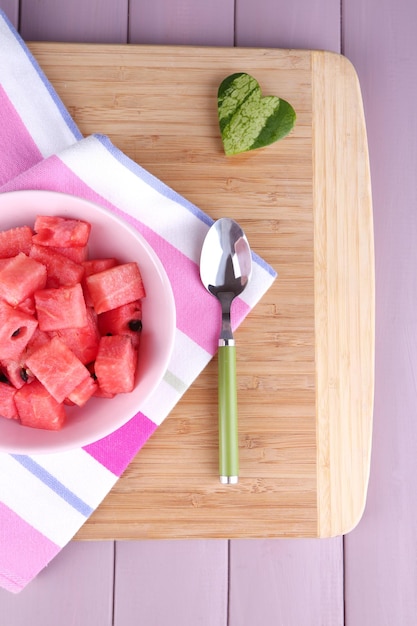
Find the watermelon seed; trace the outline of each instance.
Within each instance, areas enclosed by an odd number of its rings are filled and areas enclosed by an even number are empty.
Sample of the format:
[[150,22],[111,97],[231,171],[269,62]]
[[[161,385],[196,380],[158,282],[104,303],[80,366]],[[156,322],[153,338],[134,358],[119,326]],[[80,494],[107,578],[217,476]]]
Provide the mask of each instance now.
[[11,338],[13,339],[19,336],[20,337],[21,337],[26,333],[27,329],[27,327],[19,327],[12,333]]
[[9,381],[5,374],[2,372],[0,372],[0,382],[7,383],[9,383]]
[[137,320],[130,320],[128,324],[130,330],[134,331],[135,332],[140,332],[142,329],[142,322],[143,321],[135,319]]
[[22,368],[20,372],[20,376],[23,381],[26,382],[27,382],[29,377],[28,374],[27,370],[24,368]]

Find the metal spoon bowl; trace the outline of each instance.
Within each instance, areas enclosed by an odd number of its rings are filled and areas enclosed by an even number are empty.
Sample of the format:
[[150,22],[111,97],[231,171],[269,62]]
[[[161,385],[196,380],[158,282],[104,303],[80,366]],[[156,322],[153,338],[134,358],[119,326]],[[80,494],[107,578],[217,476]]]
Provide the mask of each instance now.
[[243,292],[249,281],[252,269],[252,258],[248,241],[241,227],[231,218],[221,218],[212,225],[207,234],[202,247],[200,263],[200,274],[202,282],[208,291],[219,300],[221,307],[222,323],[218,346],[219,389],[218,394],[219,426],[219,465],[220,481],[225,484],[234,484],[238,482],[239,469],[237,392],[236,373],[236,352],[231,321],[231,306],[234,299]]

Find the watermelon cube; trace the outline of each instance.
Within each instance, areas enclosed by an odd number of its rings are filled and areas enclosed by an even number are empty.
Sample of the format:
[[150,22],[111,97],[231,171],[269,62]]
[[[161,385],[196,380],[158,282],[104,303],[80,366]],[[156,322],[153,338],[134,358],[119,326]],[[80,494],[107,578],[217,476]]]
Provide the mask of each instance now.
[[46,287],[51,288],[60,286],[73,285],[81,281],[84,274],[84,269],[82,265],[75,262],[54,249],[34,244],[31,249],[30,257],[35,259],[46,267],[47,271],[47,276]]
[[23,351],[18,358],[12,359],[10,358],[1,360],[1,369],[5,376],[12,386],[19,388],[28,382],[31,382],[34,378],[33,374],[26,369],[26,360],[28,356],[42,345],[49,342],[50,338],[49,334],[40,331],[37,326],[34,332]]
[[51,334],[58,336],[62,342],[66,344],[84,365],[93,362],[97,355],[100,337],[100,335],[97,324],[97,317],[93,309],[87,307],[87,322],[86,326],[78,328],[73,327],[54,331]]
[[74,404],[78,406],[83,406],[95,393],[98,386],[95,380],[90,376],[82,381],[69,395],[68,398],[69,403]]
[[25,348],[35,331],[38,325],[37,321],[34,317],[27,314],[12,307],[5,302],[0,300],[0,360],[9,359],[13,359],[17,360]]
[[124,335],[101,336],[97,357],[95,363],[95,373],[100,388],[104,393],[113,394],[130,392],[134,389],[137,364],[137,353],[129,337]]
[[33,242],[44,246],[65,247],[82,247],[87,245],[91,229],[91,225],[88,222],[76,219],[53,216],[37,216],[34,226],[35,233],[32,238]]
[[89,259],[83,262],[82,265],[84,268],[84,278],[82,282],[83,289],[85,301],[87,306],[93,306],[93,302],[89,293],[86,283],[86,277],[100,272],[113,267],[118,264],[117,260],[114,258],[102,258],[98,259]]
[[117,394],[106,392],[97,384],[96,387],[96,389],[93,395],[95,397],[103,398],[108,399],[112,399]]
[[26,346],[23,354],[21,359],[26,359],[35,351],[42,346],[49,342],[51,338],[50,334],[40,330],[38,326],[35,331]]
[[24,361],[22,359],[16,360],[11,359],[1,360],[1,369],[11,386],[17,389],[21,387],[34,379],[33,375],[27,371]]
[[0,232],[0,258],[9,258],[15,256],[20,252],[22,252],[28,255],[32,244],[32,229],[28,226],[20,226],[22,227],[17,227]]
[[145,292],[140,272],[137,263],[133,262],[121,264],[95,274],[86,277],[86,284],[93,303],[95,311],[99,314],[139,299],[145,296]]
[[142,327],[142,304],[140,299],[135,301],[121,306],[103,313],[98,316],[98,325],[101,335],[129,335],[135,348],[139,349]]
[[35,376],[55,399],[58,402],[63,402],[80,383],[86,378],[90,376],[89,371],[66,345],[57,337],[53,337],[50,341],[31,354],[26,360],[26,366]]
[[36,428],[52,430],[57,430],[61,429],[65,422],[66,415],[64,405],[56,401],[52,396],[39,381],[35,380],[31,383],[23,386],[21,389],[17,390],[14,397],[17,410],[22,425]]
[[10,385],[4,382],[0,382],[0,415],[8,419],[17,419],[19,418],[15,402],[15,397],[16,389]]
[[78,264],[82,263],[87,259],[88,255],[88,247],[86,244],[85,246],[69,247],[57,247],[49,246],[48,249],[56,252],[68,258],[74,262]]
[[72,286],[63,286],[56,288],[48,288],[35,292],[34,296],[37,316],[40,330],[47,331],[52,331],[67,328],[81,328],[87,325],[87,312],[81,285],[78,283]]
[[47,275],[46,267],[41,263],[27,256],[23,252],[9,259],[0,269],[0,298],[14,306],[31,296],[35,291],[45,287]]
[[100,272],[115,266],[119,264],[116,259],[112,257],[89,259],[82,262],[85,272],[85,276],[89,276]]

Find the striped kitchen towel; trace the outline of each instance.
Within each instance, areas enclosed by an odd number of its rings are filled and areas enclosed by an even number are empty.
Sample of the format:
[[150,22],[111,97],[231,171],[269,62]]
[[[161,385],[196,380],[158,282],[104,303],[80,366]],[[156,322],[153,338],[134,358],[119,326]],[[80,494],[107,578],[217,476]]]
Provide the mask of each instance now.
[[[86,447],[58,454],[29,456],[13,454],[0,454],[0,585],[13,592],[21,591],[72,538],[111,489],[134,456],[168,414],[216,352],[216,339],[201,332],[198,311],[200,298],[206,298],[206,307],[216,328],[218,317],[217,303],[200,285],[197,268],[202,242],[212,220],[204,213],[120,152],[105,136],[95,135],[84,138],[35,60],[4,14],[0,12],[0,193],[26,189],[52,190],[79,196],[116,211],[137,227],[156,251],[166,269],[172,283],[177,311],[177,325],[174,350],[169,366],[169,372],[142,411],[115,433]],[[276,272],[255,254],[253,279],[237,305],[235,321],[236,327],[268,289],[276,277]]]

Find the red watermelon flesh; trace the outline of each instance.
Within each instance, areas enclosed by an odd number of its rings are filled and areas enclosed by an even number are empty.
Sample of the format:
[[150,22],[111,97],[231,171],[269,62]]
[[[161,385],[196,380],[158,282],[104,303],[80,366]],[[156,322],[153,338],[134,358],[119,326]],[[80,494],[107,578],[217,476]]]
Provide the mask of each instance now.
[[83,289],[85,301],[87,306],[93,306],[93,302],[87,287],[86,281],[86,277],[100,272],[113,267],[118,264],[117,260],[114,258],[103,258],[99,259],[89,259],[83,262],[82,265],[84,269],[84,278],[82,282]]
[[0,299],[0,360],[7,359],[18,359],[37,328],[38,324],[37,320],[33,317],[15,309],[5,302]]
[[34,380],[33,382],[24,386],[16,392],[14,397],[21,424],[31,427],[52,430],[60,430],[64,424],[66,416],[64,407],[62,403],[56,401],[53,397],[47,390],[38,380]]
[[50,342],[50,337],[48,334],[41,331],[37,327],[34,332],[23,351],[17,359],[3,359],[1,362],[1,368],[7,379],[15,388],[19,388],[28,382],[31,382],[34,378],[33,374],[26,368],[26,361],[30,354],[46,343]]
[[24,352],[22,356],[22,360],[26,359],[35,351],[42,346],[50,342],[51,337],[50,337],[49,333],[42,331],[37,327],[31,338],[27,344],[25,348]]
[[94,381],[96,381],[96,388],[93,394],[96,397],[100,397],[109,399],[114,397],[117,394],[106,392],[99,386],[95,372],[95,362],[90,362],[92,363],[87,364],[87,368],[90,372],[91,376]]
[[[87,259],[89,225],[79,220],[38,216],[35,236],[29,226],[0,232],[0,381],[4,386],[0,391],[0,416],[3,390],[6,416],[20,419],[22,424],[33,427],[55,429],[62,427],[65,418],[64,404],[83,406],[91,396],[111,398],[118,393],[132,391],[135,382],[141,326],[141,299],[145,294],[139,269],[135,262],[120,265],[116,258]],[[91,275],[96,302],[90,296],[85,280]],[[98,316],[92,305],[106,309],[101,315],[101,330],[98,325]],[[97,294],[102,303],[97,305]]]
[[82,263],[84,268],[86,277],[100,272],[115,266],[119,264],[116,259],[112,257],[102,258],[88,259]]
[[97,357],[95,363],[95,373],[100,388],[106,393],[114,394],[130,392],[134,389],[137,363],[137,353],[133,346],[129,337],[124,335],[101,336]]
[[70,286],[81,282],[84,274],[84,269],[82,265],[75,262],[66,256],[58,252],[54,249],[34,244],[31,249],[30,256],[46,266],[47,274],[46,287],[50,288],[62,286]]
[[55,216],[37,216],[34,226],[35,233],[32,239],[33,243],[39,244],[44,246],[65,247],[82,247],[87,245],[91,229],[91,225],[88,222],[80,220]]
[[108,392],[105,392],[97,383],[96,389],[93,395],[95,396],[93,397],[97,397],[109,399],[113,398],[116,394]]
[[8,258],[16,256],[20,251],[28,255],[32,244],[32,229],[28,226],[23,226],[21,227],[17,227],[0,232],[0,258]]
[[68,328],[81,328],[87,325],[87,312],[81,285],[78,283],[74,286],[64,286],[54,289],[43,289],[34,293],[35,300],[36,312],[39,324],[39,328],[44,331],[53,331]]
[[86,277],[86,282],[96,313],[99,314],[142,298],[145,296],[145,292],[141,275],[137,264],[133,262],[121,264],[95,274]]
[[33,374],[27,371],[25,364],[21,359],[17,360],[8,359],[1,361],[1,368],[5,376],[11,385],[16,389],[20,388],[28,382],[31,382],[34,378]]
[[87,324],[81,328],[72,327],[55,331],[52,333],[59,337],[61,341],[67,345],[80,360],[83,364],[87,364],[93,362],[97,355],[100,337],[100,335],[97,324],[97,317],[95,313],[91,308],[87,308]]
[[69,402],[78,406],[84,406],[90,398],[94,395],[96,391],[98,386],[95,380],[90,376],[85,379],[69,394],[68,399]]
[[98,325],[101,335],[126,335],[130,337],[135,348],[139,349],[142,327],[142,305],[141,300],[137,300],[129,303],[103,313],[98,316]]
[[47,249],[58,253],[68,258],[74,262],[74,263],[81,264],[88,258],[88,247],[86,244],[85,246],[69,247],[57,247],[51,246],[47,248]]
[[60,341],[59,337],[53,337],[50,342],[41,347],[37,350],[26,360],[26,364],[29,369],[55,399],[58,402],[63,402],[80,383],[86,378],[90,376],[89,371],[66,345]]
[[29,315],[34,316],[36,311],[35,308],[35,304],[34,297],[33,295],[20,302],[15,308]]
[[18,304],[33,294],[36,290],[41,289],[45,286],[47,277],[47,271],[45,266],[37,261],[29,257],[22,252],[15,256],[10,258],[0,269],[0,298],[13,306]]
[[0,382],[0,415],[8,419],[18,419],[19,417],[15,403],[15,399],[16,389],[10,385],[4,382]]

